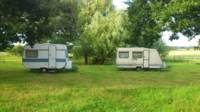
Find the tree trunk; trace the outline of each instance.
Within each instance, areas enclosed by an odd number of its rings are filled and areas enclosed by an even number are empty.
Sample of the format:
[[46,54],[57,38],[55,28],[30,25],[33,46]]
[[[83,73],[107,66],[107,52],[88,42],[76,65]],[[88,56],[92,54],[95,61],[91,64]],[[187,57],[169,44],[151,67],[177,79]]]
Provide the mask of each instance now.
[[93,60],[93,64],[103,65],[105,63],[105,59],[100,59],[96,58],[94,59]]
[[87,66],[88,62],[88,55],[86,53],[84,56],[84,62]]
[[103,65],[105,63],[105,59],[102,59],[101,61],[101,65]]

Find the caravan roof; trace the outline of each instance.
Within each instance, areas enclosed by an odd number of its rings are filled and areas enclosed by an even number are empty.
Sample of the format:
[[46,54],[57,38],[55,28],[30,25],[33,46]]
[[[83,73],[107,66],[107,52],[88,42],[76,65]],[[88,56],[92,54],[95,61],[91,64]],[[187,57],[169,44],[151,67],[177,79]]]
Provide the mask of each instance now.
[[65,45],[61,44],[52,44],[46,43],[44,44],[36,44],[32,47],[28,45],[29,46],[25,46],[25,49],[49,49],[49,46],[53,46],[51,45],[56,46],[57,49],[67,49],[67,47]]
[[129,50],[138,51],[151,50],[149,48],[139,47],[135,47],[131,48],[119,48],[116,50],[121,51],[125,51]]

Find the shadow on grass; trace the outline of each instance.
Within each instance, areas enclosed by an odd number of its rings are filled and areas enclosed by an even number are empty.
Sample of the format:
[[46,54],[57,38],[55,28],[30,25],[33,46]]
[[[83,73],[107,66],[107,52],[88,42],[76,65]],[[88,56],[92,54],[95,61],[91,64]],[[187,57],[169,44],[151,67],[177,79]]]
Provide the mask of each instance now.
[[147,68],[149,69],[145,68],[147,69],[137,68],[117,68],[118,71],[128,71],[141,72],[169,72],[171,70],[171,66],[167,66],[167,68],[155,69],[151,69]]
[[77,73],[78,71],[78,67],[77,66],[73,66],[72,69],[66,70],[68,69],[50,69],[45,72],[43,72],[43,71],[39,69],[35,69],[27,70],[27,72],[28,72],[31,73],[29,72],[34,73],[41,73],[39,74],[44,73],[49,73],[53,74],[62,73]]
[[166,59],[165,62],[170,62],[179,63],[183,63],[191,61],[189,60],[177,59]]
[[200,62],[197,62],[196,65],[200,65]]

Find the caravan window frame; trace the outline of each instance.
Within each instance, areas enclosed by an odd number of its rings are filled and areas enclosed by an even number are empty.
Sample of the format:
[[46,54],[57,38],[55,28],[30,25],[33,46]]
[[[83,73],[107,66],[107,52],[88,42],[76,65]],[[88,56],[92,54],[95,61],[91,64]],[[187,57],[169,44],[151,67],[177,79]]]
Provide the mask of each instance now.
[[[128,59],[129,57],[129,51],[120,51],[119,54],[119,58],[122,59]],[[122,56],[122,53],[126,53],[126,56]],[[127,54],[128,54],[128,55],[127,56]]]
[[137,60],[138,59],[142,59],[144,56],[143,57],[144,53],[140,51],[133,51],[132,54],[132,59]]
[[25,50],[25,57],[28,58],[38,58],[38,50],[33,50],[27,49],[29,50]]

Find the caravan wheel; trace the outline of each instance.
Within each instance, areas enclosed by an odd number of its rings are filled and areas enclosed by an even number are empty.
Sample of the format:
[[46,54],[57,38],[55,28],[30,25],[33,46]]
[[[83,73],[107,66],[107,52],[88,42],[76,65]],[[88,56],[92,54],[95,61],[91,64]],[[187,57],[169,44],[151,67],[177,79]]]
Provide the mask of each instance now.
[[48,71],[47,68],[41,68],[41,72],[47,72]]
[[138,66],[136,68],[137,71],[141,71],[142,69],[142,67]]

